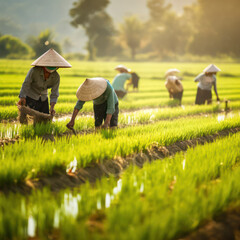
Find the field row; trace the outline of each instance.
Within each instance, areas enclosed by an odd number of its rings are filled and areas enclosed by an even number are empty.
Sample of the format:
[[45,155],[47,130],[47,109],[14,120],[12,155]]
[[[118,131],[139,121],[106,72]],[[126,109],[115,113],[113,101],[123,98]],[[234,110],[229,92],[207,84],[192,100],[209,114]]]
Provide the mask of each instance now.
[[210,219],[240,197],[239,183],[240,173],[239,163],[240,141],[240,133],[233,136],[189,150],[185,153],[181,153],[172,158],[145,164],[142,169],[133,166],[124,172],[118,181],[114,178],[103,179],[96,183],[94,188],[87,183],[74,191],[65,191],[54,195],[47,190],[35,192],[27,198],[13,194],[2,195],[0,199],[0,239],[27,239],[32,236],[40,239],[53,238],[78,240],[80,235],[82,239],[150,239],[176,239],[195,229],[203,222]]
[[103,130],[94,134],[72,136],[71,138],[65,137],[56,139],[55,142],[43,142],[41,137],[34,140],[20,140],[17,144],[6,146],[0,150],[0,160],[1,164],[0,173],[0,182],[1,186],[19,183],[29,178],[33,178],[41,174],[51,175],[55,168],[66,170],[68,166],[72,161],[76,161],[78,168],[87,166],[92,163],[97,163],[112,159],[118,156],[124,157],[131,154],[136,153],[149,148],[156,143],[160,146],[164,146],[172,144],[178,141],[191,139],[202,136],[213,134],[222,130],[239,127],[240,117],[237,115],[234,117],[220,121],[211,116],[186,118],[169,121],[160,121],[156,123],[143,126],[128,127],[112,131]]
[[[167,108],[149,109],[123,113],[119,115],[119,128],[126,126],[140,124],[146,124],[155,122],[161,120],[170,120],[181,117],[187,117],[192,115],[217,113],[220,114],[215,118],[223,118],[231,117],[238,114],[238,112],[227,113],[222,112],[226,104],[221,104],[214,106],[210,105],[204,106],[190,106],[174,108]],[[11,139],[19,136],[23,138],[27,138],[46,135],[47,134],[55,136],[61,135],[70,131],[66,128],[66,124],[70,121],[70,116],[63,116],[65,117],[55,118],[54,122],[45,124],[29,125],[23,125],[16,123],[0,123],[0,138],[7,138]],[[77,119],[74,127],[76,132],[81,132],[90,130],[94,130],[94,120],[92,115],[80,115]],[[236,109],[236,110],[240,109],[240,103],[240,102],[231,103],[232,110]]]

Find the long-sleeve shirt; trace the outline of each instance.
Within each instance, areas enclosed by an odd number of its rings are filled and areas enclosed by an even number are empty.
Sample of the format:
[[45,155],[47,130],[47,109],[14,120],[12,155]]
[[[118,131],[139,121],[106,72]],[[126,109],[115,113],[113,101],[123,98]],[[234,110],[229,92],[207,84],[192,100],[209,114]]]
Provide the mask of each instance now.
[[[108,80],[106,80],[107,82],[107,87],[103,94],[98,97],[95,99],[93,99],[93,104],[98,105],[104,103],[106,100],[107,102],[107,109],[106,113],[109,114],[113,114],[115,111],[115,104],[118,103],[118,99],[116,94],[112,86]],[[85,102],[85,101],[78,100],[75,106],[76,109],[81,110]]]
[[27,96],[35,100],[37,100],[41,99],[41,101],[45,101],[47,99],[48,95],[48,89],[51,88],[50,101],[50,103],[54,102],[56,103],[59,96],[59,90],[60,78],[59,74],[55,71],[45,80],[44,73],[44,71],[42,67],[34,67],[29,70],[29,71],[22,85],[22,87],[19,96],[21,98],[26,98],[26,95]]
[[112,83],[112,86],[114,90],[120,90],[125,92],[126,90],[124,89],[124,85],[126,81],[126,80],[131,79],[131,74],[127,73],[119,73],[121,74],[117,74],[114,79]]

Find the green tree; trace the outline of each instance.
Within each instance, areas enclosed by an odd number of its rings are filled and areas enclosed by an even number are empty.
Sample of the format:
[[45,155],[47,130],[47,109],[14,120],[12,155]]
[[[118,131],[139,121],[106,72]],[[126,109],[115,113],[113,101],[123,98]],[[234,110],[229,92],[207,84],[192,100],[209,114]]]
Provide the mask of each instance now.
[[168,58],[169,56],[174,57],[180,54],[184,54],[191,39],[192,34],[192,30],[191,25],[189,22],[189,14],[184,14],[181,16],[177,15],[174,11],[171,10],[171,4],[166,5],[164,0],[148,0],[148,5],[150,13],[150,19],[147,24],[148,24],[149,34],[147,34],[151,36],[149,39],[149,44],[152,48],[152,49],[158,53],[158,55],[164,58]]
[[124,43],[130,48],[131,52],[131,56],[134,61],[135,57],[137,49],[139,49],[141,45],[141,43],[144,37],[144,25],[139,18],[135,16],[133,16],[125,18],[124,22],[120,25],[120,35]]
[[32,57],[33,53],[32,49],[26,44],[24,43],[19,39],[13,36],[9,35],[4,35],[0,37],[0,57],[3,58],[24,58],[28,58]]
[[61,54],[61,49],[60,44],[57,43],[53,41],[54,37],[54,35],[52,31],[48,29],[38,34],[40,35],[36,37],[34,36],[29,37],[28,40],[29,45],[32,47],[35,52],[35,57],[38,57],[51,48],[52,48]]
[[105,9],[109,3],[109,0],[78,0],[78,2],[75,2],[73,7],[70,11],[70,15],[73,19],[71,22],[72,25],[77,28],[77,27],[82,26],[85,30],[86,34],[88,38],[87,47],[86,47],[89,53],[89,60],[94,60],[96,54],[100,55],[105,55],[109,46],[110,48],[111,39],[115,32],[113,24],[112,19],[106,12]]
[[147,7],[149,8],[150,14],[150,18],[152,23],[159,25],[163,19],[163,18],[168,11],[170,10],[171,6],[171,4],[166,5],[165,2],[165,0],[147,0]]
[[211,1],[205,0],[198,0],[198,5],[196,13],[195,26],[196,31],[194,35],[192,43],[190,44],[190,48],[191,52],[203,55],[207,54],[214,55],[229,54],[233,56],[239,56],[240,52],[240,33],[238,30],[240,23],[240,13],[239,15],[240,1],[238,0],[230,0],[226,1],[212,0]]

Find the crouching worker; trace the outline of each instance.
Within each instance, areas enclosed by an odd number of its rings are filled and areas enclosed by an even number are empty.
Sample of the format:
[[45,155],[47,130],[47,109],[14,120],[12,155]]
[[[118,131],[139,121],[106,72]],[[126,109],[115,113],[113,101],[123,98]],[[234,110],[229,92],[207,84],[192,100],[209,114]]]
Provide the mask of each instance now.
[[53,116],[55,113],[54,107],[56,103],[59,96],[59,91],[60,77],[56,70],[59,68],[70,68],[71,66],[65,59],[54,50],[50,49],[42,55],[30,65],[35,66],[30,69],[23,83],[19,96],[20,100],[19,99],[18,105],[27,106],[39,112],[49,114],[48,91],[49,87],[51,89],[50,100],[50,112]]
[[165,75],[166,79],[165,86],[167,89],[169,93],[169,97],[179,101],[179,105],[181,105],[182,101],[183,91],[183,86],[180,80],[181,80],[181,78],[177,76],[177,73],[181,72],[177,69],[169,69],[166,73]]
[[[117,127],[118,123],[118,115],[119,111],[118,104],[118,99],[114,90],[109,81],[103,78],[100,77],[96,78],[87,78],[80,86],[77,91],[76,95],[79,100],[77,102],[74,109],[70,122],[66,125],[68,129],[73,129],[76,117],[78,113],[82,108],[85,102],[88,101],[93,100],[93,106],[95,122],[95,128],[97,129],[101,127],[104,128],[113,127]],[[102,124],[104,120],[104,124]]]

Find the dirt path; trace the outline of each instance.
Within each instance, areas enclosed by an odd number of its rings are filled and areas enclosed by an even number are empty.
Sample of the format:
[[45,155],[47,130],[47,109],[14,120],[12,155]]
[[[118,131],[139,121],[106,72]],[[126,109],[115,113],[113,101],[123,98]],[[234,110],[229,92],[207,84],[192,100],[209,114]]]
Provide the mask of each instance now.
[[118,157],[114,159],[106,161],[102,164],[93,163],[87,167],[78,169],[75,173],[68,173],[59,170],[55,170],[52,176],[40,176],[36,179],[32,179],[28,180],[20,185],[14,186],[8,186],[0,190],[0,191],[5,193],[12,192],[19,192],[23,194],[30,193],[32,189],[38,189],[47,186],[53,191],[58,191],[62,189],[70,187],[71,188],[76,187],[85,182],[88,181],[92,183],[104,176],[108,176],[112,175],[118,177],[119,177],[123,170],[127,168],[130,165],[136,165],[142,167],[145,162],[150,162],[154,160],[161,159],[166,158],[164,157],[172,156],[178,152],[182,151],[186,151],[190,147],[194,147],[197,145],[212,142],[217,139],[222,138],[240,131],[240,127],[221,131],[221,132],[211,135],[197,138],[190,140],[181,141],[165,147],[161,146],[153,145],[151,149],[135,154],[125,157],[127,158]]

